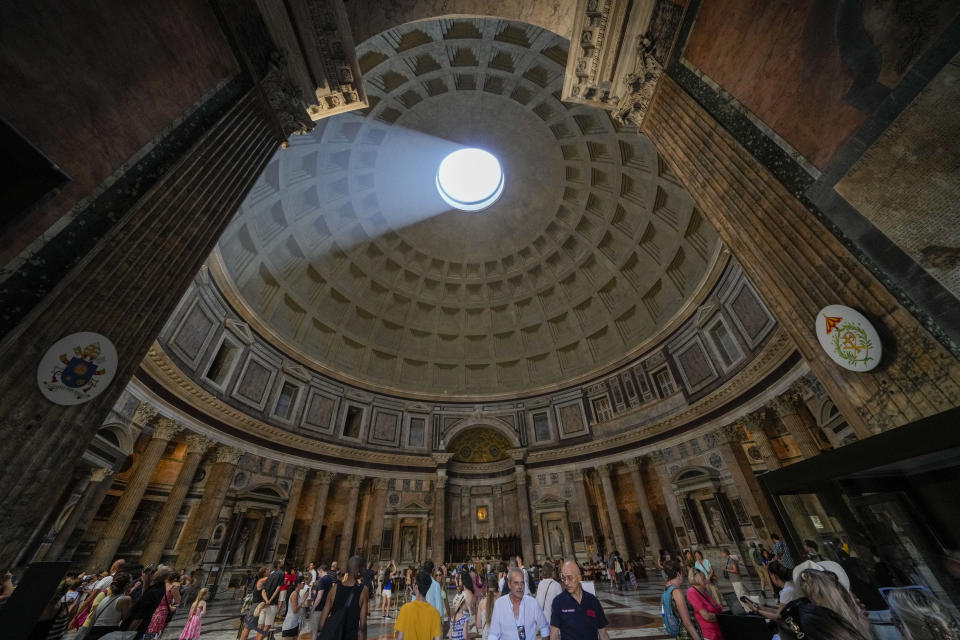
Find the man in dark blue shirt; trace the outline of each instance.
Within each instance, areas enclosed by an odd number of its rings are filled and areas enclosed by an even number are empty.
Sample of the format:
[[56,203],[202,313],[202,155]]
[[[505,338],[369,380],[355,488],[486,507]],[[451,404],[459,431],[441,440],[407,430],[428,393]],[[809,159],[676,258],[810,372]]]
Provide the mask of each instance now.
[[608,624],[602,606],[596,596],[583,590],[581,586],[582,575],[579,567],[574,561],[567,561],[562,565],[561,578],[565,590],[553,600],[551,620],[551,640],[591,640],[610,640],[606,628]]

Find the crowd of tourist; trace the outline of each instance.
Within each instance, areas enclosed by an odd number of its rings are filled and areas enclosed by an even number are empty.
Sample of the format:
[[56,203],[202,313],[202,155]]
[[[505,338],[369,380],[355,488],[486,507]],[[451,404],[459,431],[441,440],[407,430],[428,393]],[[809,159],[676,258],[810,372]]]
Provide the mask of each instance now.
[[[615,551],[606,556],[595,556],[582,564],[558,558],[527,567],[519,555],[504,562],[490,558],[472,558],[458,564],[435,564],[430,560],[400,568],[394,560],[376,565],[353,555],[343,566],[311,563],[299,569],[277,563],[249,573],[237,593],[242,596],[240,640],[262,640],[280,637],[316,640],[366,640],[368,618],[393,627],[397,640],[534,640],[537,635],[554,640],[607,640],[607,618],[595,592],[601,586],[611,593],[627,591],[648,576],[642,560],[625,560]],[[960,640],[960,624],[929,590],[919,587],[878,589],[865,579],[841,542],[829,545],[833,559],[825,559],[815,541],[804,541],[799,563],[776,534],[771,550],[752,542],[745,561],[725,547],[712,561],[702,550],[660,551],[656,561],[666,586],[660,602],[664,628],[674,638],[700,640],[746,640],[741,634],[724,637],[723,618],[735,613],[775,629],[776,640]],[[46,608],[31,638],[55,640],[158,640],[178,612],[183,626],[178,639],[197,640],[201,635],[209,591],[192,575],[161,564],[130,573],[119,559],[105,573],[68,574]],[[877,603],[889,612],[891,629],[880,629],[867,613],[878,609]],[[0,585],[0,608],[15,589],[9,572]],[[745,585],[754,575],[760,586],[752,595]]]
[[[818,544],[810,539],[803,542],[801,561],[797,563],[781,538],[774,533],[771,551],[755,543],[749,545],[749,566],[728,549],[722,549],[720,562],[715,565],[700,551],[661,552],[657,561],[666,585],[661,600],[661,613],[666,633],[682,640],[735,640],[772,637],[777,640],[960,640],[960,622],[925,586],[879,588],[862,574],[862,569],[840,540],[829,543],[836,560],[826,559],[821,555]],[[745,613],[769,621],[754,635],[724,636],[721,616]],[[751,565],[760,583],[759,595],[750,596],[743,582]],[[738,602],[743,611],[737,611],[721,597],[721,587]],[[890,621],[871,618],[870,611],[889,611]]]

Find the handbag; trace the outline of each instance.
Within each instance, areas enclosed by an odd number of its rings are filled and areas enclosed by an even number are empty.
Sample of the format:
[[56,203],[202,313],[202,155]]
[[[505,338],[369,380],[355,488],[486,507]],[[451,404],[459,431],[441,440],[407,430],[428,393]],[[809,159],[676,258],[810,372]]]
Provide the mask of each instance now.
[[261,615],[263,611],[266,606],[266,602],[261,601],[255,608],[253,612],[253,616],[257,618]]

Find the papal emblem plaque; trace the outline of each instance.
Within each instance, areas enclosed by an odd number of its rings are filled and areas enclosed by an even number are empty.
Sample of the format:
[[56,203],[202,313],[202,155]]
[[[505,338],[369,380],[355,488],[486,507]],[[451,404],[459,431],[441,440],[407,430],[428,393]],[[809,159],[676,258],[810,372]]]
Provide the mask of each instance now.
[[57,404],[67,406],[85,403],[104,391],[115,375],[117,363],[117,352],[111,341],[101,334],[89,332],[81,332],[62,338],[49,349],[40,361],[37,372],[37,380],[40,390],[46,398]]
[[863,372],[871,370],[879,364],[881,357],[881,344],[879,336],[872,324],[861,314],[852,308],[840,305],[829,305],[819,312],[816,321],[816,332],[821,346],[834,362],[849,370]]

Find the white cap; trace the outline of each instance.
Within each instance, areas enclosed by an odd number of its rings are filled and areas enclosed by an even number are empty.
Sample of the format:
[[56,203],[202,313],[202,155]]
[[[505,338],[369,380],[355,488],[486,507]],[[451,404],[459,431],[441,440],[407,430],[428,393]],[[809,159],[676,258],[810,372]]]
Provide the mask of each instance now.
[[820,571],[830,572],[836,575],[840,584],[849,591],[850,587],[850,583],[848,575],[841,565],[834,561],[826,560],[815,562],[807,560],[794,567],[792,576],[794,584],[800,584],[800,574],[805,570],[810,569]]

